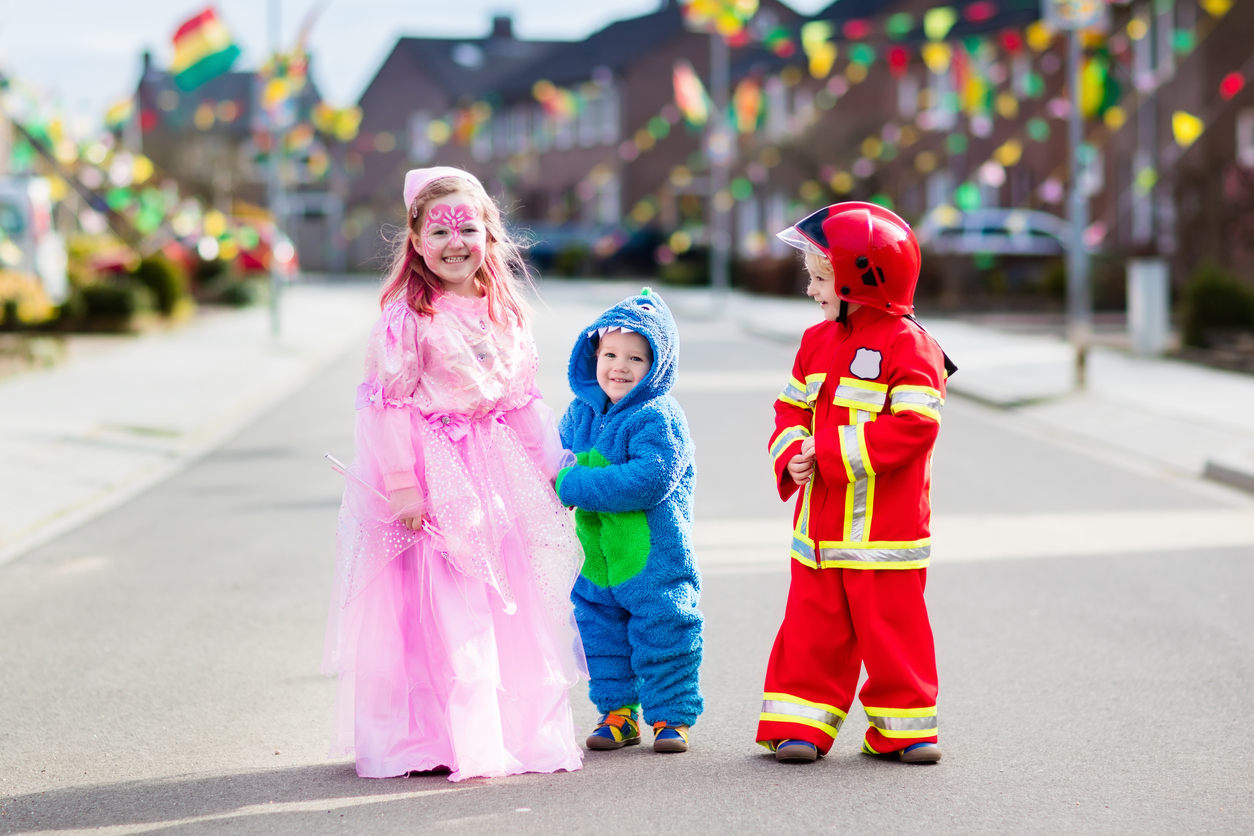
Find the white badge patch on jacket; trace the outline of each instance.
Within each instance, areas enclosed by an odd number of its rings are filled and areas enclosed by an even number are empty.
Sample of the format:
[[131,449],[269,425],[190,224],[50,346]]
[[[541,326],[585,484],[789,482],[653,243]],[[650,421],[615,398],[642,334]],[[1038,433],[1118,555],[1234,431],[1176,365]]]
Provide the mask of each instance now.
[[867,348],[858,348],[850,367],[850,372],[859,379],[872,380],[880,375],[882,356],[881,352]]

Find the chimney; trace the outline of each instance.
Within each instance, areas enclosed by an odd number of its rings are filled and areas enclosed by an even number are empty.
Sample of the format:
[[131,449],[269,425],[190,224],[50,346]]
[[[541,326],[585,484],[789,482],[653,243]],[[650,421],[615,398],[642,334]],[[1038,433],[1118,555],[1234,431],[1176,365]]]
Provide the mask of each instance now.
[[501,39],[513,40],[512,27],[512,19],[510,15],[495,15],[492,20],[492,24],[491,39]]

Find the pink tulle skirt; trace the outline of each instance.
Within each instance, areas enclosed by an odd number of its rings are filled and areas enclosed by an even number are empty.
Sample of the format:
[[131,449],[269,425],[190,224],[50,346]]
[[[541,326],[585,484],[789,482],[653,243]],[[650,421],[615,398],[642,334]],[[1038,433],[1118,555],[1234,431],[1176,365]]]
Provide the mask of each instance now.
[[[439,535],[415,534],[373,516],[350,483],[341,513],[340,553],[328,627],[324,672],[339,675],[331,756],[354,755],[360,777],[390,777],[447,766],[450,780],[579,769],[583,752],[575,741],[568,691],[586,668],[568,597],[582,555],[566,536],[567,516],[556,517],[547,498],[537,505],[537,484],[552,497],[552,489],[517,432],[494,418],[475,422],[466,435],[454,440],[414,419],[414,443],[424,446],[421,478]],[[370,439],[358,436],[358,459],[353,469],[370,485],[379,477],[370,463]],[[456,515],[473,506],[497,506],[499,512],[461,519]],[[472,555],[490,543],[491,572],[472,571],[484,562]],[[459,494],[457,503],[446,502],[449,489]]]

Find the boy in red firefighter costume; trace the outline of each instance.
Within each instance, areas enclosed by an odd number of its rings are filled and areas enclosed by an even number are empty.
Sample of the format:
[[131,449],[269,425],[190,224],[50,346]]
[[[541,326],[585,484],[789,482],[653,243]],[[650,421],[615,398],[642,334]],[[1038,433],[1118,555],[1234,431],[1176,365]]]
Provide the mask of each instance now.
[[809,762],[828,752],[851,706],[863,663],[869,675],[859,695],[870,722],[861,751],[914,763],[938,762],[935,652],[923,593],[930,550],[930,464],[944,400],[948,358],[911,316],[920,263],[919,247],[908,225],[893,213],[873,204],[850,202],[826,207],[778,235],[804,253],[811,278],[806,294],[821,304],[825,320],[805,331],[789,384],[775,403],[776,427],[769,444],[781,499],[798,492],[791,555],[791,584],[785,615],[768,663],[757,739],[782,761]]

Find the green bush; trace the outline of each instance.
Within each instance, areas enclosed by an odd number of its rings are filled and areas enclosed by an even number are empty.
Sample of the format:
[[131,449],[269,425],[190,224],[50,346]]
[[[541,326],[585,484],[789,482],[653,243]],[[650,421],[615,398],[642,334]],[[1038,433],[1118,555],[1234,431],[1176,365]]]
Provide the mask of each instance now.
[[1205,262],[1196,269],[1185,289],[1183,309],[1183,340],[1188,346],[1207,347],[1212,332],[1223,330],[1254,330],[1254,292],[1230,273],[1216,264]]
[[144,258],[130,275],[147,287],[152,293],[156,308],[162,315],[169,316],[174,310],[179,300],[187,294],[187,282],[182,270],[174,262],[163,256],[159,254]]
[[554,270],[558,275],[566,277],[575,277],[588,275],[591,265],[591,253],[588,247],[581,244],[573,244],[565,247],[557,252],[554,262]]
[[129,318],[139,310],[139,302],[132,286],[110,283],[100,283],[83,288],[83,298],[88,317],[118,317]]
[[146,286],[128,277],[94,283],[82,288],[81,294],[86,328],[90,330],[111,331],[127,330],[136,314],[153,310],[153,295]]
[[223,274],[205,284],[200,291],[201,301],[212,304],[219,304],[237,307],[244,307],[268,300],[268,289],[267,280],[263,278],[240,278],[227,274]]

